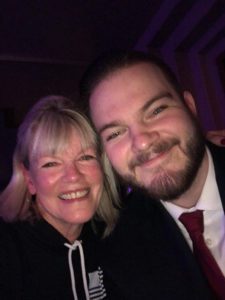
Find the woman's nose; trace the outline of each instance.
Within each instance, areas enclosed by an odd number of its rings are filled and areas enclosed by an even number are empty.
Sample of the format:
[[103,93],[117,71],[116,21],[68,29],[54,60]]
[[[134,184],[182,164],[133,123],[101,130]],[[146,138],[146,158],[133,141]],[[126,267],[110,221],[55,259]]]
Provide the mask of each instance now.
[[64,177],[68,180],[70,180],[75,181],[80,178],[82,174],[79,168],[76,164],[77,163],[73,163],[65,167]]

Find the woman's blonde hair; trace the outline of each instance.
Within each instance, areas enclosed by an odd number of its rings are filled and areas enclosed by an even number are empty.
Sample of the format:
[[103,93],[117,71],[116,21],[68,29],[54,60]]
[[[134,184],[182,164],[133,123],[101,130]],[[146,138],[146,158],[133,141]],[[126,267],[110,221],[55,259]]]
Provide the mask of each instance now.
[[106,226],[104,231],[104,235],[109,234],[115,225],[118,214],[119,200],[114,174],[99,141],[97,135],[84,115],[75,110],[73,103],[67,98],[60,96],[49,96],[39,100],[28,113],[18,130],[17,139],[17,144],[14,152],[13,161],[13,173],[10,182],[0,196],[0,216],[5,220],[10,222],[18,220],[23,220],[32,219],[39,216],[35,203],[27,187],[23,173],[23,168],[29,169],[30,160],[36,159],[39,155],[59,152],[65,147],[73,129],[76,129],[80,134],[82,138],[82,144],[84,147],[88,145],[93,146],[96,150],[103,173],[103,188],[99,206],[93,218],[105,222]]

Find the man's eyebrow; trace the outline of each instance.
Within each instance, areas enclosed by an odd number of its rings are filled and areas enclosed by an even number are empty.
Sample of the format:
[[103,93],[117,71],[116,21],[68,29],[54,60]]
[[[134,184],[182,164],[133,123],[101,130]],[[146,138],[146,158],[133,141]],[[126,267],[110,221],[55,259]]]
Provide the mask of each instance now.
[[173,98],[171,93],[167,92],[164,92],[160,93],[150,99],[141,107],[140,112],[144,112],[156,101],[164,98],[171,99]]
[[[167,92],[162,92],[153,97],[149,100],[141,107],[140,111],[143,112],[149,108],[155,101],[165,98],[171,99],[173,98],[171,93]],[[109,123],[108,123],[99,128],[98,133],[100,134],[104,131],[111,128],[115,127],[120,126],[120,122],[116,121],[114,121]]]
[[110,128],[112,128],[118,126],[119,126],[119,122],[110,122],[112,123],[108,123],[106,124],[101,127],[100,128],[98,131],[99,135],[100,134],[104,131]]

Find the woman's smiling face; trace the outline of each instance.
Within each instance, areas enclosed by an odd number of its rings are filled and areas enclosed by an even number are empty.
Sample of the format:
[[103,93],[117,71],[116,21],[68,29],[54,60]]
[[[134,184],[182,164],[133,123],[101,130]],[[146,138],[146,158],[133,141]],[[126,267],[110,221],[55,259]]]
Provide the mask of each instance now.
[[29,170],[25,170],[25,176],[30,193],[36,196],[36,200],[37,206],[43,218],[65,236],[71,235],[75,238],[78,236],[84,223],[91,219],[97,209],[102,191],[103,179],[101,168],[97,156],[96,149],[91,145],[85,146],[84,139],[76,129],[73,129],[68,142],[64,149],[54,154],[46,155],[41,155],[36,159],[30,159],[30,165]]

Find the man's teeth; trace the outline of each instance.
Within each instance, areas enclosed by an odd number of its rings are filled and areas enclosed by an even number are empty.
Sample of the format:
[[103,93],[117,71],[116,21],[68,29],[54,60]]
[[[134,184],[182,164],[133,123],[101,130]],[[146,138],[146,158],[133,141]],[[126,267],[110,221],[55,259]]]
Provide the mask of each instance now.
[[84,191],[79,191],[70,193],[62,194],[59,196],[59,198],[65,200],[69,200],[83,197],[88,194],[88,190],[82,190]]

